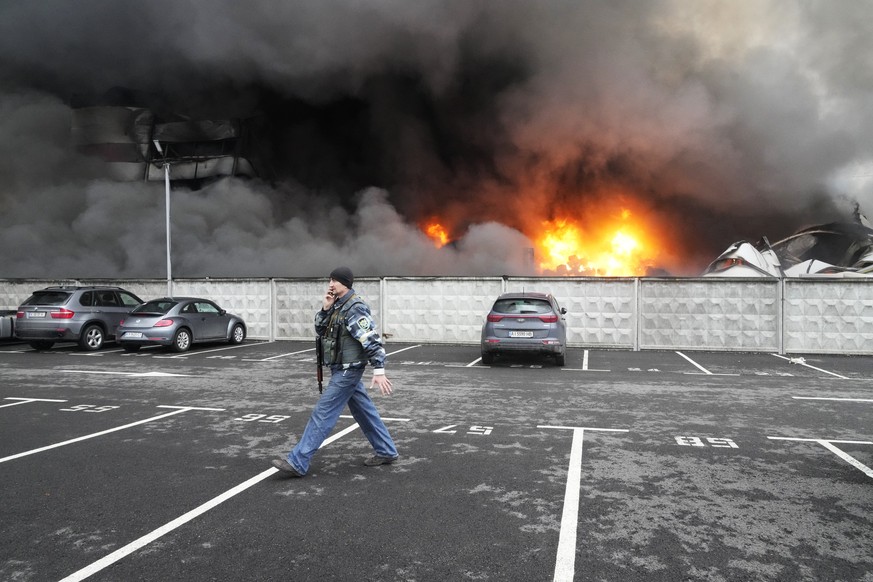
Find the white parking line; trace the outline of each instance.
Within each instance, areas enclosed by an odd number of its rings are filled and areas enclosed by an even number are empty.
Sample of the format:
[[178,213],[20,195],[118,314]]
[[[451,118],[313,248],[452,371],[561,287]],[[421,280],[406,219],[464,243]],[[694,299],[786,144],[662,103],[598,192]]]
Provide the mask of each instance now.
[[476,359],[468,364],[467,364],[463,367],[472,367],[478,363],[481,362],[482,358],[480,357]]
[[248,361],[259,362],[268,361],[272,360],[300,354],[310,352],[314,352],[316,348],[307,348],[309,349],[299,350],[299,351],[282,354],[261,359],[249,359],[243,358],[242,361]]
[[[382,421],[388,421],[407,422],[411,421],[411,418],[402,418],[386,417],[382,417]],[[340,418],[354,419],[353,415],[340,415]]]
[[152,345],[143,345],[140,351],[136,352],[129,352],[125,350],[121,350],[124,353],[120,354],[124,357],[135,357],[139,356],[144,355],[143,352],[150,351],[156,351],[166,349],[166,347],[158,344]]
[[676,351],[675,353],[679,355],[685,359],[700,370],[705,374],[710,375],[714,374],[693,360],[682,352]]
[[185,358],[192,355],[198,355],[216,352],[249,347],[263,344],[264,343],[273,343],[271,342],[257,342],[253,343],[235,345],[207,350],[198,350],[194,352],[187,351],[176,355],[168,356],[155,356],[155,358],[172,359]]
[[608,432],[629,432],[624,429],[611,429],[540,425],[536,428],[547,429],[564,429],[573,431],[573,435],[561,523],[555,569],[553,580],[556,582],[573,581],[575,572],[575,559],[577,547],[577,530],[580,493],[582,453],[585,430]]
[[[243,359],[243,361],[262,362],[301,354],[309,352],[315,352],[315,347],[279,355],[269,357],[261,359]],[[421,347],[421,345],[416,345],[405,348],[386,354],[387,355],[391,355],[414,348]]]
[[771,440],[777,440],[803,442],[815,442],[821,445],[851,465],[860,470],[869,477],[873,478],[873,470],[862,463],[847,453],[835,446],[834,443],[841,444],[873,444],[873,442],[865,441],[832,440],[824,439],[796,438],[782,437],[766,437]]
[[[278,472],[277,468],[271,468],[262,472],[159,528],[113,552],[84,568],[64,578],[60,582],[75,582],[80,581],[96,573],[190,521],[212,509],[270,476]],[[358,424],[353,424],[325,440],[319,448],[326,446],[358,428]]]
[[12,397],[7,397],[3,400],[16,400],[17,402],[6,404],[0,405],[0,408],[15,406],[17,405],[35,402],[55,402],[59,403],[63,402],[67,402],[67,400],[45,399],[30,398]]
[[174,408],[178,409],[171,412],[117,427],[79,437],[65,441],[9,456],[0,459],[0,463],[42,452],[108,434],[150,422],[165,418],[188,411],[194,410],[221,411],[225,409],[194,407],[184,407],[160,405],[157,408]]
[[589,359],[589,350],[584,350],[583,357],[583,363],[582,368],[570,368],[562,367],[561,370],[566,371],[572,371],[595,372],[609,372],[612,370],[606,369],[590,369],[588,365]]
[[421,347],[421,344],[417,344],[419,345],[415,345],[400,349],[392,352],[389,352],[385,355],[389,356],[409,350]]
[[847,398],[823,397],[800,397],[796,396],[792,399],[807,400],[818,400],[829,401],[852,402],[869,402],[873,403],[873,399]]
[[821,372],[827,374],[834,376],[841,379],[849,379],[848,377],[816,367],[806,363],[802,358],[792,358],[780,355],[781,354],[771,354],[774,356],[788,361],[792,363],[801,365]]
[[72,373],[91,374],[114,375],[119,375],[137,377],[187,377],[190,375],[184,374],[179,374],[160,372],[151,372],[139,373],[129,372],[109,371],[75,370],[68,369],[66,370],[58,370],[61,372]]
[[277,472],[278,469],[270,468],[207,502],[202,505],[112,553],[61,580],[61,582],[81,581],[95,574],[114,563],[204,513]]

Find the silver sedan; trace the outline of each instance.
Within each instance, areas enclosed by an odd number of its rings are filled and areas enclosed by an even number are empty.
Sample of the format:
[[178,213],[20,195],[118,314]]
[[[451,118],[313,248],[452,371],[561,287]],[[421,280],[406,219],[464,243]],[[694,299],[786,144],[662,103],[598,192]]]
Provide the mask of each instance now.
[[209,299],[186,297],[168,297],[149,301],[132,310],[124,319],[119,326],[116,339],[126,351],[135,352],[145,345],[165,345],[177,352],[187,351],[194,343],[223,341],[233,344],[241,344],[246,336],[246,326],[241,317],[227,312]]

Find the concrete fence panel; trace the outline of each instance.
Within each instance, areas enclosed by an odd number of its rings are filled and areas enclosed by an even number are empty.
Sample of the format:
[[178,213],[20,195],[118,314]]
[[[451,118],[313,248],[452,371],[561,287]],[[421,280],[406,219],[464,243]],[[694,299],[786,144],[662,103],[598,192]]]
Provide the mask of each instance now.
[[[242,317],[246,324],[248,337],[255,339],[271,339],[273,308],[271,298],[271,290],[272,282],[268,279],[185,279],[173,282],[173,295],[179,297],[198,297],[210,299],[226,310]],[[160,294],[166,296],[166,287]]]
[[873,281],[848,279],[834,280],[785,280],[784,327],[785,352],[843,353],[847,354],[873,353]]
[[503,291],[503,280],[499,278],[384,278],[385,294],[383,300],[385,317],[383,332],[394,341],[440,343],[476,343],[480,341],[482,324],[495,299]]
[[38,280],[34,279],[32,280],[6,280],[0,281],[0,310],[14,310],[26,300],[35,291],[51,286],[77,285],[76,281],[63,279],[52,279]]
[[[315,338],[314,323],[315,314],[322,308],[322,299],[328,287],[328,278],[316,278],[312,279],[275,280],[275,308],[275,325],[274,338],[284,340],[309,340]],[[381,325],[381,280],[376,278],[363,278],[354,280],[354,291],[370,305],[373,318]]]
[[508,278],[507,283],[507,292],[535,291],[551,293],[567,311],[565,318],[567,323],[567,344],[573,346],[592,346],[634,349],[637,326],[636,284],[634,279],[578,278]]
[[639,301],[640,307],[640,349],[703,349],[720,350],[775,351],[779,350],[779,327],[780,313],[778,280],[756,280],[718,279],[687,279],[642,279],[640,283]]

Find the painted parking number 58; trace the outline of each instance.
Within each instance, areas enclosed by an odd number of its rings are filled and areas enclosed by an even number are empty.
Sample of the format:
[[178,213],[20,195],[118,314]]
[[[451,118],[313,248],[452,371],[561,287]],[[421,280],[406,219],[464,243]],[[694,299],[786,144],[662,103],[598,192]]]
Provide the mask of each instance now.
[[735,442],[727,438],[706,438],[705,441],[699,437],[683,436],[675,436],[676,444],[684,446],[704,447],[708,445],[717,448],[738,448]]

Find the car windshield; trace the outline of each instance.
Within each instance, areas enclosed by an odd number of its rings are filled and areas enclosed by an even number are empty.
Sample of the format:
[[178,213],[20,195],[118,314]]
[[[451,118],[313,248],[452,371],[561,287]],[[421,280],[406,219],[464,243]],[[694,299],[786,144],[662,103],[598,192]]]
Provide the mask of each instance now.
[[511,298],[498,300],[493,307],[493,312],[504,314],[544,314],[553,312],[549,301],[526,298]]
[[139,306],[132,311],[132,313],[145,314],[165,314],[178,303],[174,301],[162,300],[156,300],[152,301],[149,301]]
[[45,291],[43,292],[37,292],[27,299],[23,305],[57,306],[65,304],[71,294],[67,292],[53,291]]

